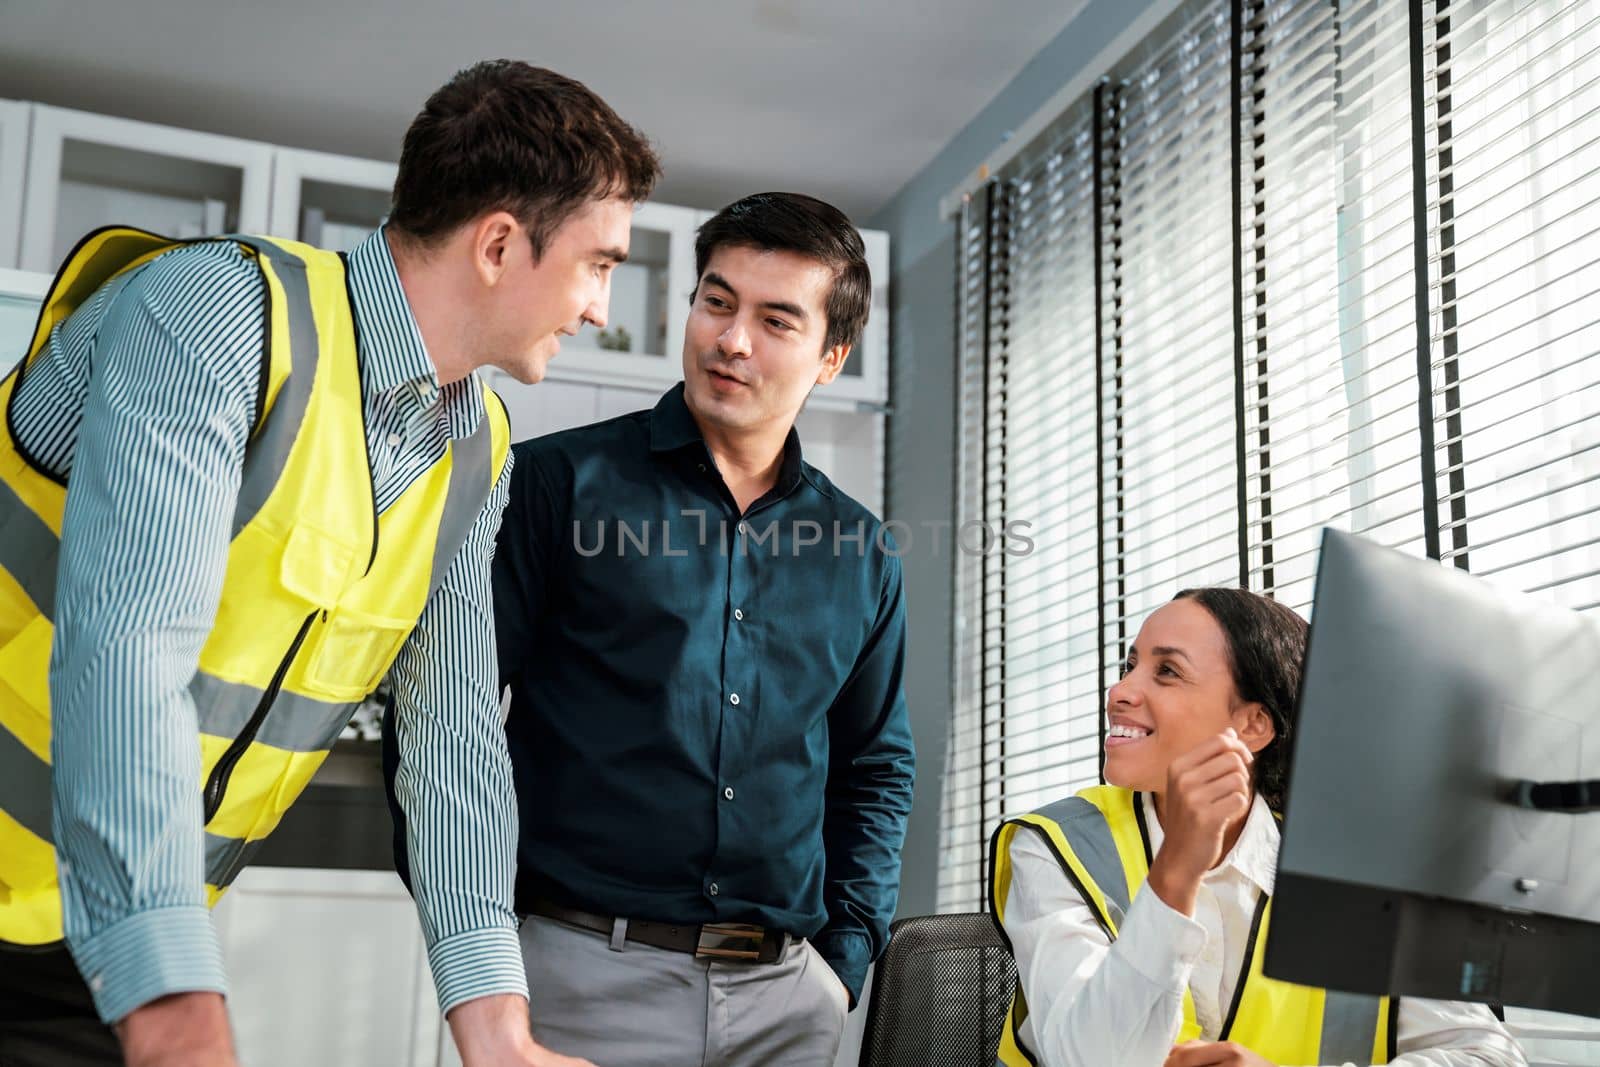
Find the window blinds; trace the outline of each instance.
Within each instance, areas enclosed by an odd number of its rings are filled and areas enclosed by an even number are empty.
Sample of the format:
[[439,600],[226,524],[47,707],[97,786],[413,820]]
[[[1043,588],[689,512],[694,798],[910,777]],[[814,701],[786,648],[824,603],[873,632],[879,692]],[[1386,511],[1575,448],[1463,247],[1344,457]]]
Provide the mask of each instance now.
[[1600,316],[1592,310],[1600,278],[1600,0],[1218,0],[1186,6],[966,207],[959,232],[960,523],[1032,522],[1031,553],[958,554],[954,699],[938,899],[945,910],[980,907],[987,873],[984,840],[1002,815],[1028,810],[1097,780],[1103,693],[1144,616],[1184,585],[1240,582],[1308,612],[1321,527],[1335,525],[1581,609],[1600,605]]
[[1583,610],[1600,605],[1600,306],[1600,2],[1438,1],[1424,5],[1427,55],[1430,330],[1433,386],[1439,396],[1437,484],[1444,556],[1495,582]]

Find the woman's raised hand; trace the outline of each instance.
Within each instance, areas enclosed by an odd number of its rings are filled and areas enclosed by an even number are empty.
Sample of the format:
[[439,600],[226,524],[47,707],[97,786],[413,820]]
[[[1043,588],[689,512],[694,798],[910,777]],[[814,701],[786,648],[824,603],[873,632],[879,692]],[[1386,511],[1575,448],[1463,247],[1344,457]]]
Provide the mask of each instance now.
[[1231,727],[1178,758],[1169,766],[1160,812],[1164,841],[1151,867],[1149,885],[1167,905],[1184,914],[1193,916],[1199,883],[1204,874],[1222,860],[1228,825],[1248,813],[1252,800],[1250,767],[1254,756]]

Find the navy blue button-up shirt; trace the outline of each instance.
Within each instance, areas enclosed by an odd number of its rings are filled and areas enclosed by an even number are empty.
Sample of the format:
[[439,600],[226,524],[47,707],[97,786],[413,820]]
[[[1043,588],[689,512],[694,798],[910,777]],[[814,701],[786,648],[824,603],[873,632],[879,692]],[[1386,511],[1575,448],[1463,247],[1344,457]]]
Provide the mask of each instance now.
[[901,846],[911,798],[914,759],[903,689],[905,622],[901,570],[893,541],[874,516],[802,459],[797,434],[790,432],[776,486],[741,515],[687,408],[680,384],[653,409],[520,443],[495,561],[494,594],[501,678],[513,691],[507,729],[520,810],[519,908],[540,895],[593,912],[686,924],[717,921],[758,923],[810,938],[857,998],[868,965],[883,950],[898,891]]

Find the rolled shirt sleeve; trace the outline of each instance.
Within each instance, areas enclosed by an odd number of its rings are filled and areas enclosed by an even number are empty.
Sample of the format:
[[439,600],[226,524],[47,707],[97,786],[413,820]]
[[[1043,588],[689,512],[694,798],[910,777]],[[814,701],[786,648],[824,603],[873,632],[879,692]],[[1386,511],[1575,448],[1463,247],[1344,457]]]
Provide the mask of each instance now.
[[829,712],[830,750],[824,829],[827,923],[813,940],[819,952],[845,984],[853,1005],[859,1001],[868,966],[883,952],[898,896],[901,850],[912,799],[914,751],[903,687],[906,634],[906,616],[899,559],[887,555],[879,611],[852,673]]
[[229,246],[212,245],[171,252],[103,292],[82,319],[69,319],[56,339],[92,360],[63,521],[49,686],[52,710],[53,816],[66,940],[105,1020],[112,1023],[156,997],[184,991],[226,991],[221,955],[206,905],[197,719],[188,689],[217,610],[245,447],[254,419],[262,353],[262,286],[259,271]]
[[488,502],[391,670],[397,763],[392,781],[394,797],[404,815],[406,857],[442,1012],[470,999],[500,993],[528,994],[512,902],[518,822],[510,759],[500,714],[490,574],[495,541],[507,497],[512,462],[509,456]]

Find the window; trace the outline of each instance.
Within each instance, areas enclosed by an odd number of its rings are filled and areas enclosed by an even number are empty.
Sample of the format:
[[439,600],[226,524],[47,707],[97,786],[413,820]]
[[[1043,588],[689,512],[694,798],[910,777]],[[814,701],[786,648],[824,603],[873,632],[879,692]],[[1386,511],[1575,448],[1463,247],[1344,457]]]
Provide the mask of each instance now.
[[981,907],[987,876],[986,836],[1003,815],[1026,811],[1098,780],[1104,693],[1142,617],[1185,585],[1240,582],[1308,610],[1320,528],[1331,524],[1585,611],[1600,603],[1600,317],[1600,240],[1600,0],[1214,0],[1189,4],[967,203],[960,224],[960,528],[1031,522],[1029,552],[999,538],[986,554],[958,553],[955,688],[939,893],[944,910]]

